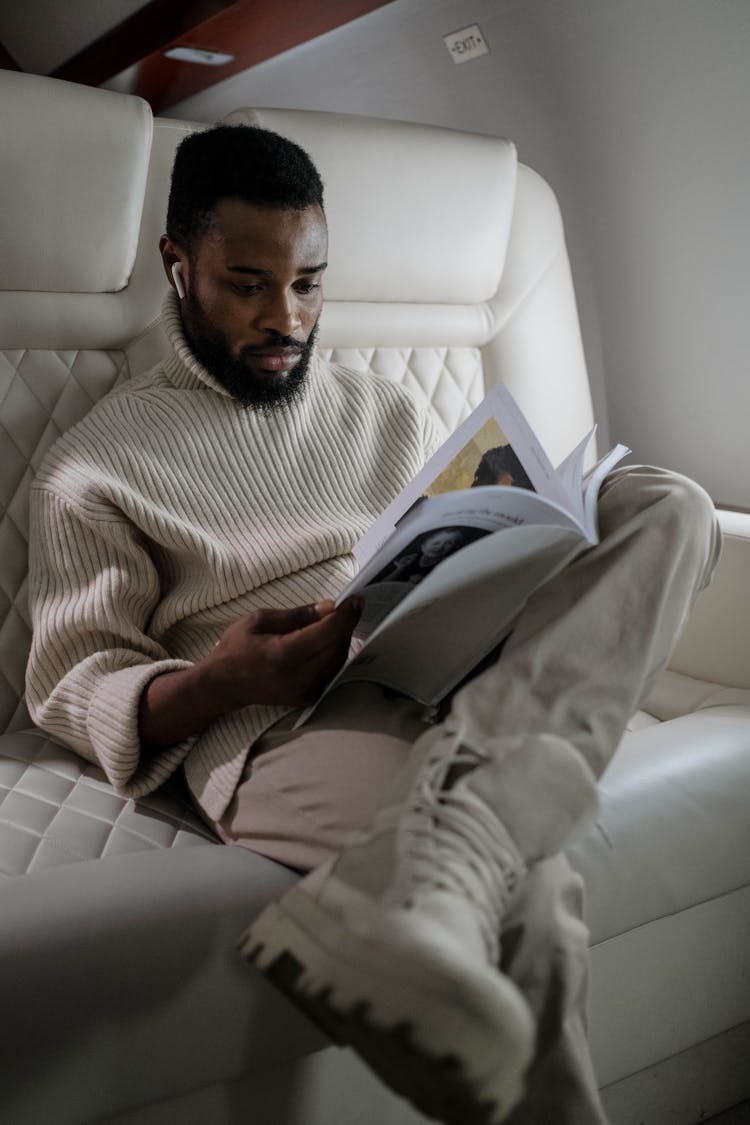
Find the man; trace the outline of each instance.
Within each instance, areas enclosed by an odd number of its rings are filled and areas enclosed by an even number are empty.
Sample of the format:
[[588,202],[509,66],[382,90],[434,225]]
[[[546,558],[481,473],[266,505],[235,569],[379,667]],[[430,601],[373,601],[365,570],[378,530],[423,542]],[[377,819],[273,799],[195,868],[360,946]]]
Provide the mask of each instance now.
[[172,291],[163,310],[171,351],[153,371],[110,394],[53,448],[34,483],[31,536],[31,603],[34,637],[27,678],[28,703],[39,726],[103,767],[120,793],[135,796],[151,791],[181,767],[197,806],[221,837],[311,873],[249,927],[244,952],[335,1037],[352,1045],[390,1085],[432,1116],[457,1125],[554,1121],[576,1125],[603,1121],[584,1034],[586,945],[578,882],[559,853],[569,836],[595,809],[595,782],[667,654],[698,590],[708,579],[718,548],[711,503],[696,485],[653,469],[619,470],[601,488],[600,542],[530,599],[497,661],[446,699],[439,724],[412,703],[370,684],[335,691],[301,731],[293,730],[295,715],[331,678],[346,657],[359,605],[330,601],[353,574],[352,547],[374,518],[422,465],[440,439],[429,416],[398,386],[323,363],[313,348],[328,250],[321,181],[305,153],[271,132],[224,126],[186,139],[177,154],[161,255]]

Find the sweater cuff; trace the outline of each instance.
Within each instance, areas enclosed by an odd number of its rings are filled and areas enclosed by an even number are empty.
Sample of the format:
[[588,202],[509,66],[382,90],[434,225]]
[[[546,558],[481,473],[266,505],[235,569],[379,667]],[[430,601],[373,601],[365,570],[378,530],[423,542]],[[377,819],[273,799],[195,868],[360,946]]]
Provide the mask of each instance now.
[[107,674],[101,681],[90,703],[87,722],[88,735],[98,761],[110,782],[119,794],[131,798],[143,796],[157,789],[180,765],[197,739],[197,734],[175,745],[142,755],[139,728],[139,709],[141,695],[150,681],[162,674],[192,667],[192,662],[181,660],[164,660],[123,668]]

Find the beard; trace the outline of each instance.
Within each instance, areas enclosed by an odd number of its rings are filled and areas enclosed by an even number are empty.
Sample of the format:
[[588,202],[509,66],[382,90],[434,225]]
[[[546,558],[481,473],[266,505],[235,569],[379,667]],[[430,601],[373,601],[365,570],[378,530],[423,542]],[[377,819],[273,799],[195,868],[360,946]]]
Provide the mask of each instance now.
[[[230,395],[241,407],[265,414],[288,408],[302,396],[318,328],[316,323],[307,341],[269,331],[267,340],[260,346],[245,345],[236,356],[232,354],[225,336],[211,324],[194,293],[189,291],[181,304],[183,327],[186,339],[195,357],[204,368]],[[296,351],[300,358],[289,372],[269,372],[259,375],[250,368],[253,358],[269,347],[281,347]]]

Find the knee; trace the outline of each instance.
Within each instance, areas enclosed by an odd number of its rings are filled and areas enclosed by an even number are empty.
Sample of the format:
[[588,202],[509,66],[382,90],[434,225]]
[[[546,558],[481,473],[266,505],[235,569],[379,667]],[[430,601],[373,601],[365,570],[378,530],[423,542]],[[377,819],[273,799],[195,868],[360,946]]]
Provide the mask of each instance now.
[[600,528],[608,522],[612,527],[621,525],[630,517],[645,525],[655,525],[674,542],[695,545],[707,552],[708,559],[714,562],[718,554],[720,539],[714,503],[704,488],[688,477],[668,470],[649,466],[635,466],[616,471],[608,477],[602,489],[600,501]]
[[683,475],[665,470],[651,470],[659,474],[657,489],[662,494],[658,502],[665,515],[670,516],[687,528],[694,530],[703,529],[707,531],[716,524],[715,508],[711,498],[703,487],[693,480]]

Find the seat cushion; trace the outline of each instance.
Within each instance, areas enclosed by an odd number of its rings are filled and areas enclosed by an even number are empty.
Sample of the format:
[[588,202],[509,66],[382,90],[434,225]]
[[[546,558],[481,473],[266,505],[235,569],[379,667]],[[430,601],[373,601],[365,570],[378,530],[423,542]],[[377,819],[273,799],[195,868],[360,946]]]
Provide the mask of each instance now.
[[117,795],[99,768],[87,763],[34,728],[0,737],[0,875],[15,876],[91,859],[145,850],[177,848],[218,841],[193,810],[186,791],[177,783],[137,802]]
[[587,918],[593,945],[750,885],[750,819],[747,812],[747,795],[750,790],[750,705],[711,706],[662,722],[646,725],[641,720],[623,740],[600,783],[601,804],[596,823],[566,850],[573,866],[583,875],[586,884]]

